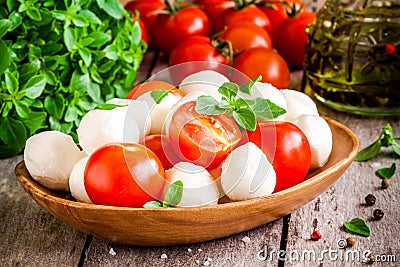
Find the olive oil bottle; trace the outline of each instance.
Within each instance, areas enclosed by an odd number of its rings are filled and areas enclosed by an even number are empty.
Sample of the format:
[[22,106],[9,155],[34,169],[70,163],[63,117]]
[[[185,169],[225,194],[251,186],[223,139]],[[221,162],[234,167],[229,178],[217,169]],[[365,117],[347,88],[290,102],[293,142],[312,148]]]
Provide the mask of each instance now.
[[384,116],[400,116],[400,0],[327,0],[323,8],[318,11],[315,22],[307,28],[308,40],[305,62],[305,89],[307,93],[312,94],[320,101],[332,108],[343,111],[358,114]]

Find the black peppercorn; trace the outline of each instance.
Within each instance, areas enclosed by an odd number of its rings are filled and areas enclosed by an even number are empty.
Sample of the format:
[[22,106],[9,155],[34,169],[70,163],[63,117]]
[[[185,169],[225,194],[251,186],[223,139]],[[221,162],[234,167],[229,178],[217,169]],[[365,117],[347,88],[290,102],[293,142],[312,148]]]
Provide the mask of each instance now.
[[370,194],[369,194],[365,197],[365,201],[367,206],[371,206],[375,204],[376,200],[376,197],[374,195]]
[[387,189],[390,185],[390,180],[386,178],[384,178],[383,180],[382,178],[381,187],[383,189]]
[[373,216],[375,220],[379,220],[382,219],[383,215],[384,217],[384,213],[383,211],[379,209],[375,209],[373,212]]

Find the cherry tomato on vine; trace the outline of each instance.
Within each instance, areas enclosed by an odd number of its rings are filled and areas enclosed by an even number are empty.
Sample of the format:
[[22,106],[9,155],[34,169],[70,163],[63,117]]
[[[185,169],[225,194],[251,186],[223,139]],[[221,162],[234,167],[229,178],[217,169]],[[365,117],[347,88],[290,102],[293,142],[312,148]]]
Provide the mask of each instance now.
[[88,195],[94,204],[140,208],[147,202],[160,198],[163,192],[165,182],[164,177],[164,170],[160,161],[156,155],[149,149],[144,146],[137,144],[132,144],[110,143],[96,150],[90,157],[87,163],[84,174],[84,184]]
[[172,116],[168,131],[168,136],[175,152],[182,160],[191,162],[195,164],[200,165],[206,168],[210,168],[215,167],[221,163],[236,144],[240,141],[241,133],[234,120],[226,114],[209,116],[200,114],[195,111],[196,102],[192,101],[184,104],[177,109]]
[[193,6],[180,8],[179,6],[174,6],[175,10],[170,10],[171,14],[158,14],[154,21],[154,26],[152,30],[154,45],[160,49],[163,52],[168,54],[172,52],[175,47],[181,42],[191,36],[199,35],[208,36],[210,32],[210,21],[206,14],[198,7]]
[[218,15],[225,10],[234,7],[235,5],[234,1],[228,0],[195,0],[194,3],[198,5],[203,8],[203,9],[210,19],[210,20],[212,27]]
[[[191,74],[204,70],[214,70],[221,73],[225,73],[227,69],[223,67],[229,65],[230,61],[228,47],[223,45],[217,40],[210,40],[210,38],[205,36],[192,36],[181,42],[172,52],[169,59],[169,67],[183,63],[194,62],[191,64],[187,64],[183,67],[171,68],[171,74],[174,81],[178,84],[186,77]],[[219,63],[221,64],[214,64]]]
[[315,13],[306,11],[297,14],[293,17],[288,18],[278,25],[277,30],[281,35],[275,40],[274,44],[279,53],[285,60],[290,66],[302,66],[304,61],[305,53],[305,49],[307,41],[307,35],[305,31],[307,26],[313,22],[315,18]]
[[268,17],[256,6],[252,5],[248,5],[240,8],[241,9],[234,8],[230,8],[225,10],[218,15],[214,22],[213,26],[214,32],[219,32],[223,30],[225,26],[228,26],[236,24],[248,23],[253,24],[260,27],[265,29],[268,34],[272,33],[271,23]]
[[260,47],[255,47],[257,48],[252,48],[242,53],[235,58],[234,62],[233,67],[247,75],[251,80],[262,74],[262,82],[266,82],[270,83],[279,89],[285,89],[289,86],[290,78],[290,71],[288,66],[284,59],[276,52],[271,49]]
[[270,37],[264,29],[249,23],[244,23],[242,24],[236,24],[228,26],[225,31],[220,34],[218,38],[232,42],[231,43],[233,48],[234,54],[237,54],[244,51],[254,47],[259,47],[272,48],[272,42]]
[[290,12],[290,7],[294,5],[295,9],[300,11],[305,11],[307,7],[303,6],[302,0],[286,0],[283,2],[281,2],[273,0],[265,0],[261,2],[268,3],[270,3],[274,8],[265,7],[261,6],[258,6],[261,11],[270,19],[272,30],[272,39],[279,38],[279,32],[276,32],[276,29],[279,24],[287,18],[288,18],[288,12]]
[[157,15],[157,12],[165,9],[166,8],[164,4],[161,0],[132,0],[134,1],[130,1],[125,5],[125,9],[132,12],[134,14],[136,10],[139,12],[141,18],[149,31],[150,31],[152,26],[153,22]]
[[294,124],[287,122],[267,122],[263,123],[259,123],[254,132],[246,131],[247,135],[248,141],[252,142],[258,146],[266,155],[268,159],[272,164],[276,173],[277,180],[274,192],[277,192],[293,186],[303,181],[310,167],[311,161],[311,149],[308,140],[302,131]]

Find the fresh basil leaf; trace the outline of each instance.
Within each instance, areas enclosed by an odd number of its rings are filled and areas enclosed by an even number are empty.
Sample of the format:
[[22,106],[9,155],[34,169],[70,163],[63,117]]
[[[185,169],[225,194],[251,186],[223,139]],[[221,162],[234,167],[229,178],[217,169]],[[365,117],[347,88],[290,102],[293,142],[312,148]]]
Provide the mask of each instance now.
[[18,115],[20,117],[24,119],[29,117],[30,113],[30,109],[28,105],[25,102],[21,101],[14,101],[15,108]]
[[366,237],[369,237],[370,235],[370,229],[362,219],[358,218],[354,218],[349,222],[344,222],[344,228],[350,232],[356,234]]
[[100,66],[98,69],[99,73],[105,73],[111,70],[116,63],[115,61],[111,61],[111,60],[101,65]]
[[112,40],[112,36],[110,34],[101,32],[92,32],[86,37],[94,39],[94,42],[89,45],[90,47],[94,47],[98,48],[104,45],[108,42]]
[[11,27],[12,24],[10,20],[6,19],[1,19],[0,22],[0,38],[2,38],[8,31]]
[[56,10],[52,12],[52,16],[56,19],[58,20],[65,21],[66,19],[67,12],[62,10]]
[[94,109],[99,110],[112,110],[119,107],[126,107],[129,105],[121,105],[106,103],[102,104],[98,104]]
[[64,30],[64,42],[66,46],[69,51],[73,51],[76,48],[75,43],[75,38],[73,30],[69,27]]
[[382,144],[381,145],[381,140],[380,138],[367,147],[363,149],[360,151],[359,152],[354,160],[358,162],[362,162],[370,159],[376,156],[380,151]]
[[108,59],[115,60],[119,59],[118,58],[118,47],[114,44],[108,46],[103,50],[105,54],[105,55]]
[[78,117],[78,112],[79,112],[77,108],[74,106],[68,106],[65,114],[64,120],[67,122],[74,122]]
[[33,20],[37,21],[41,21],[42,19],[42,17],[40,12],[38,8],[31,6],[27,8],[26,12],[29,17]]
[[219,106],[219,102],[212,97],[211,96],[201,95],[203,96],[199,96],[196,102],[195,109],[195,111],[201,114],[214,115],[218,115],[224,113],[226,110],[226,108],[222,108]]
[[79,15],[85,18],[86,18],[87,21],[93,24],[102,24],[102,22],[96,15],[96,14],[89,10],[83,10],[79,12]]
[[165,90],[152,90],[150,94],[153,99],[154,100],[156,104],[160,104],[163,99],[167,96],[168,96],[169,92]]
[[15,76],[14,73],[7,72],[6,71],[5,76],[6,87],[8,91],[11,95],[15,95],[18,90],[19,85],[18,80]]
[[231,82],[226,82],[221,86],[219,87],[218,92],[227,98],[228,101],[232,101],[237,95],[239,88],[240,87],[236,84]]
[[286,110],[280,107],[268,99],[265,99],[258,97],[254,99],[255,103],[251,106],[251,108],[258,118],[267,119],[269,120],[274,119],[286,113]]
[[383,179],[385,178],[390,179],[393,177],[396,171],[396,163],[392,163],[392,165],[388,168],[382,168],[377,170],[376,173],[377,176]]
[[182,198],[183,192],[183,185],[182,181],[179,180],[170,185],[166,191],[163,203],[163,207],[164,205],[164,203],[170,206],[175,206],[179,204]]
[[240,126],[245,129],[250,131],[254,131],[256,128],[256,116],[253,111],[249,108],[245,108],[235,111],[233,111],[233,115],[232,113],[234,119],[238,124]]
[[26,90],[26,96],[29,98],[34,99],[40,96],[42,93],[46,85],[46,77],[43,75],[39,75],[31,77],[25,85],[23,89],[24,90]]
[[83,47],[90,46],[90,44],[91,44],[96,40],[92,38],[84,38],[82,39],[78,42],[78,46]]
[[7,47],[3,40],[0,39],[0,76],[2,75],[9,66],[11,61],[11,58]]
[[0,117],[0,140],[2,141],[11,148],[17,153],[21,151],[23,148],[25,144],[25,140],[27,139],[27,133],[25,128],[22,122],[18,120],[16,120],[10,117]]
[[32,111],[26,119],[22,120],[22,121],[26,127],[29,131],[29,136],[32,135],[38,131],[38,130],[46,128],[45,124],[46,118],[46,113],[44,112],[34,112]]
[[160,202],[156,201],[152,201],[145,203],[143,206],[143,208],[162,208],[162,204]]
[[101,90],[99,85],[95,83],[90,83],[89,87],[87,88],[88,90],[88,94],[96,103],[100,103],[102,101],[101,98]]
[[61,120],[62,117],[64,112],[65,106],[65,100],[62,94],[54,94],[56,95],[46,97],[44,103],[44,107],[47,112],[57,120]]
[[84,47],[82,47],[78,49],[78,51],[85,64],[85,66],[89,67],[92,61],[92,56],[90,50]]
[[116,19],[121,19],[122,17],[122,9],[118,2],[118,0],[104,0],[103,3],[104,1],[103,8],[104,6],[103,10],[112,17]]
[[73,24],[78,27],[87,27],[89,26],[89,22],[88,21],[84,16],[78,15],[75,14],[72,19]]
[[391,146],[394,152],[399,156],[400,156],[400,145],[394,140],[398,140],[397,139],[396,137],[392,142]]
[[261,79],[262,81],[262,77],[260,74],[259,76],[255,78],[248,83],[244,84],[240,86],[239,85],[239,89],[240,91],[249,95],[251,95],[251,90],[255,83],[260,81]]

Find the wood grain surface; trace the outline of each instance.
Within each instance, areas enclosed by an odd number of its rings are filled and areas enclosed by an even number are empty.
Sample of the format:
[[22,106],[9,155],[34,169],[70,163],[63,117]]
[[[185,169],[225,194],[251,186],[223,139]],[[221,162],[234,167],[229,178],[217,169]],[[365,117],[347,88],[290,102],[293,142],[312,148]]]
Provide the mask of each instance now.
[[[383,150],[384,153],[377,158],[364,163],[354,162],[336,183],[313,201],[295,211],[290,215],[252,230],[217,240],[188,245],[161,247],[131,247],[103,241],[77,231],[52,216],[34,202],[18,183],[14,173],[15,165],[22,160],[21,156],[0,160],[0,266],[206,266],[207,262],[211,266],[366,266],[361,260],[352,260],[330,258],[325,251],[338,250],[337,242],[350,236],[355,239],[356,245],[351,249],[359,253],[370,250],[376,255],[386,255],[387,262],[374,263],[378,266],[399,266],[400,258],[400,214],[398,208],[400,198],[399,173],[398,169],[392,180],[391,186],[385,190],[380,189],[380,180],[373,174],[377,167],[387,167],[395,161],[399,166],[400,161],[388,150]],[[340,122],[349,128],[359,137],[360,147],[365,147],[377,138],[381,129],[387,122],[391,123],[396,136],[400,136],[400,119],[370,118],[340,113],[319,105],[320,113]],[[363,218],[371,229],[371,236],[367,238],[350,234],[342,230],[342,223],[356,217]],[[165,58],[158,59],[155,69],[152,63],[157,53],[149,52],[146,56],[139,76],[143,78],[165,66]],[[376,222],[370,218],[374,208],[381,208],[386,213],[382,220]],[[374,207],[367,207],[363,204],[365,195],[372,193],[378,198]],[[314,252],[315,258],[295,260],[296,253]],[[323,235],[319,241],[310,241],[310,235],[315,228]],[[297,84],[294,88],[299,89],[301,72],[293,72],[292,83]],[[278,261],[279,250],[286,252],[286,261]]]

